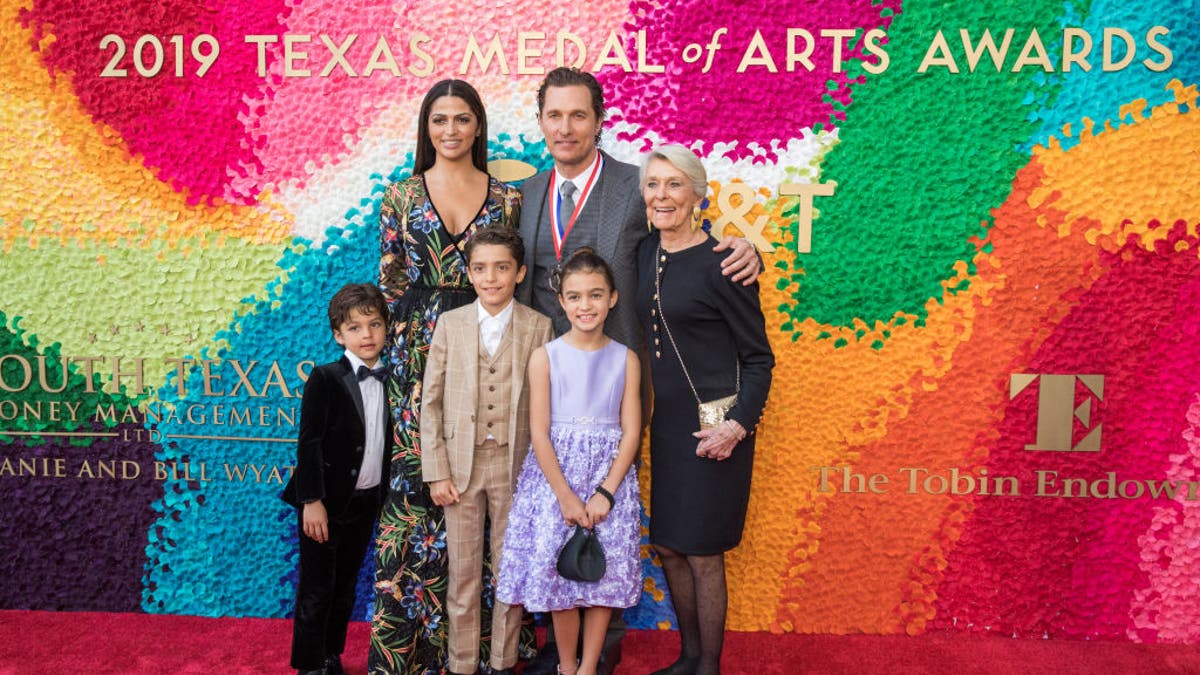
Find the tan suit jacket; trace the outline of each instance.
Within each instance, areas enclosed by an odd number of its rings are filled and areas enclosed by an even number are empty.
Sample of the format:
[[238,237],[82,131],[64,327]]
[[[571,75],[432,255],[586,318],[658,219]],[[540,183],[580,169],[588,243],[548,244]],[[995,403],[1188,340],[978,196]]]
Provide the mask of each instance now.
[[[479,330],[476,303],[443,313],[438,320],[428,355],[423,383],[420,429],[423,482],[431,482],[449,478],[460,492],[465,491],[471,476],[475,447],[486,439],[475,437],[475,420],[478,402]],[[511,396],[509,405],[508,438],[496,441],[508,443],[510,480],[514,484],[530,445],[529,404],[527,368],[530,355],[538,347],[553,339],[552,325],[547,317],[519,303],[514,304],[511,320],[506,330],[511,332],[512,344],[509,353],[512,360]]]

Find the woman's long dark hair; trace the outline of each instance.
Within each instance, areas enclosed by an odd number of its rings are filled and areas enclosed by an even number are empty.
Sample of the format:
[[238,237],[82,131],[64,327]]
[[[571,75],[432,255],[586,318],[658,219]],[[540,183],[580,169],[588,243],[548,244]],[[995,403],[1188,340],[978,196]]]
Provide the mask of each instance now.
[[432,167],[436,159],[436,155],[429,132],[429,120],[433,103],[444,96],[452,96],[464,101],[478,120],[478,136],[472,140],[472,164],[481,171],[487,172],[487,141],[488,137],[486,113],[478,92],[466,81],[454,79],[445,79],[436,83],[425,96],[420,107],[417,136],[417,146],[413,174],[420,174]]

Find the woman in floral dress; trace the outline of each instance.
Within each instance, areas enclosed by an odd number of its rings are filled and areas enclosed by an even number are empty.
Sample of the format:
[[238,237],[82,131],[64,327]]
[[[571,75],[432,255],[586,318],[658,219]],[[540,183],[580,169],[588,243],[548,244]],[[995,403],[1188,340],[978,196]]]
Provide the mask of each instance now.
[[[419,423],[422,378],[435,324],[442,312],[467,304],[476,298],[468,277],[463,247],[477,229],[498,224],[516,227],[521,199],[518,190],[489,176],[486,167],[487,132],[485,112],[477,92],[463,80],[444,80],[434,85],[421,104],[413,176],[389,186],[382,200],[380,286],[388,302],[391,315],[387,349],[389,376],[386,386],[393,424],[394,444],[388,497],[380,516],[376,552],[376,590],[372,624],[369,668],[372,673],[442,673],[447,659],[445,600],[448,573],[443,509],[433,503],[421,474]],[[490,561],[484,561],[482,671],[487,672],[490,619],[494,596]],[[528,625],[522,629],[522,652],[530,653],[534,634]]]

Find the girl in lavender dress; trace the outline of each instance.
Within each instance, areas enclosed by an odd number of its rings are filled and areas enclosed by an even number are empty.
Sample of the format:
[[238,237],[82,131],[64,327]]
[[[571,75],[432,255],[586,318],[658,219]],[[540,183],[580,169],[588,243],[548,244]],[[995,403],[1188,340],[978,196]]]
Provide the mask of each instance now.
[[[552,613],[561,674],[594,675],[612,610],[636,605],[642,584],[639,556],[639,495],[633,462],[638,450],[640,432],[639,361],[633,352],[604,334],[604,320],[618,300],[609,266],[591,248],[580,248],[563,265],[556,285],[560,302],[572,327],[566,334],[532,353],[529,366],[532,451],[526,458],[519,477],[501,558],[497,598],[532,611]],[[555,569],[558,553],[574,525],[594,529],[606,553],[606,573],[598,582],[579,582],[562,578]],[[582,614],[583,652],[577,655],[581,607],[586,608]]]

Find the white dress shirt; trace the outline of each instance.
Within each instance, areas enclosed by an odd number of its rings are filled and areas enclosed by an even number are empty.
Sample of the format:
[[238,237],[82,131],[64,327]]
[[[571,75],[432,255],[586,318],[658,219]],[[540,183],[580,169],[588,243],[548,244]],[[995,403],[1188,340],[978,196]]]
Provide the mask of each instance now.
[[507,306],[493,317],[477,299],[476,303],[481,343],[489,356],[495,355],[504,332],[512,318],[514,301],[510,300]]
[[[363,402],[363,410],[365,422],[365,442],[363,458],[356,483],[356,489],[364,489],[378,486],[381,480],[381,469],[385,444],[384,413],[384,390],[383,383],[373,377],[368,377],[358,382]],[[367,367],[364,361],[347,349],[343,354],[350,362],[352,372],[357,373],[359,366]],[[382,362],[376,362],[376,368],[383,367]]]
[[[574,184],[575,188],[576,210],[580,213],[593,190],[589,190],[585,193],[583,188],[587,187],[587,182],[597,162],[600,162],[600,152],[597,150],[591,163],[581,172],[572,179],[566,178],[555,166],[556,178],[555,184],[561,189],[561,185],[568,180]],[[566,228],[571,214],[567,214],[564,218],[563,227]],[[595,179],[599,181],[599,175]]]

